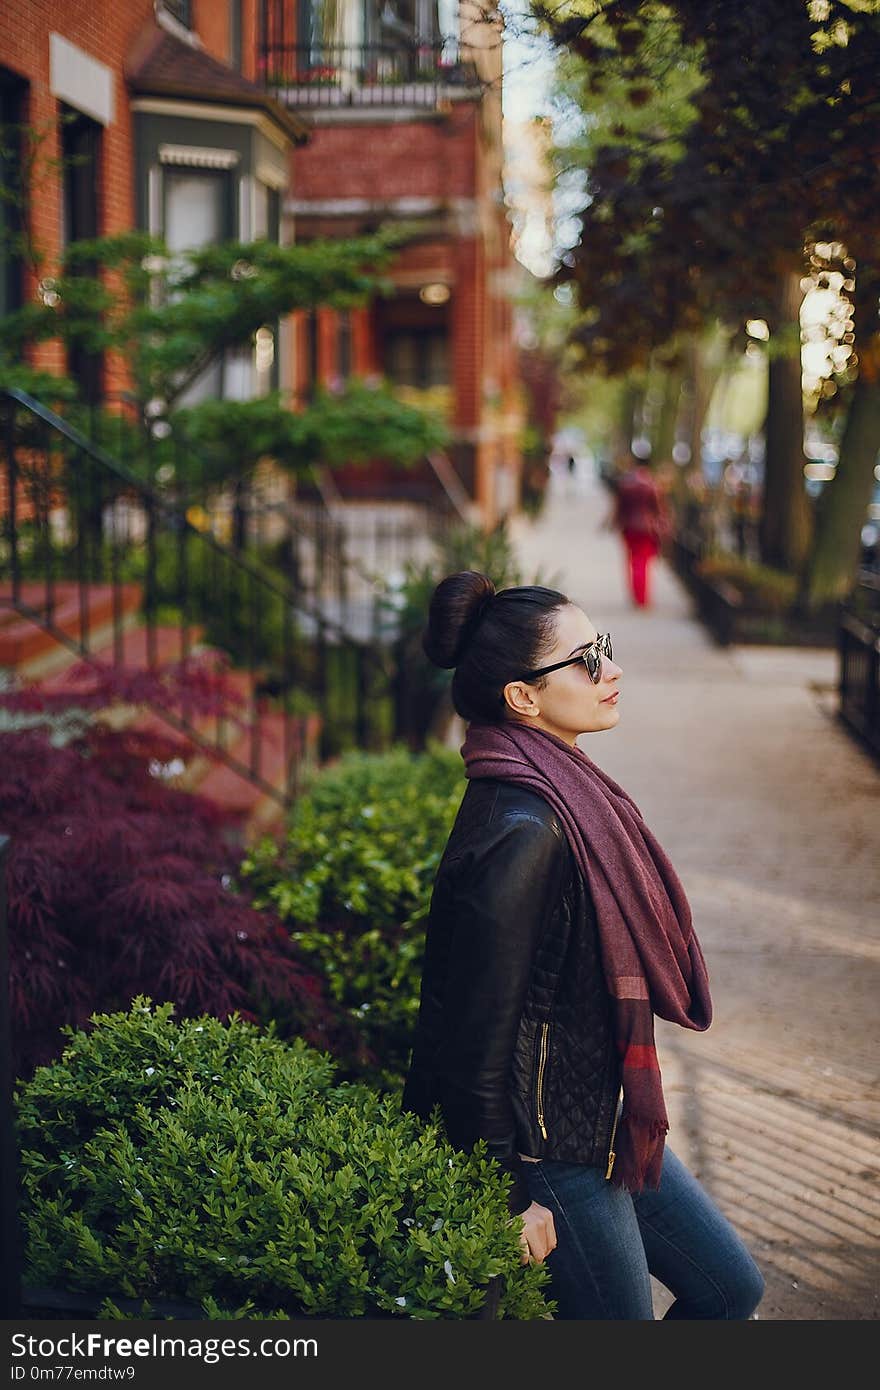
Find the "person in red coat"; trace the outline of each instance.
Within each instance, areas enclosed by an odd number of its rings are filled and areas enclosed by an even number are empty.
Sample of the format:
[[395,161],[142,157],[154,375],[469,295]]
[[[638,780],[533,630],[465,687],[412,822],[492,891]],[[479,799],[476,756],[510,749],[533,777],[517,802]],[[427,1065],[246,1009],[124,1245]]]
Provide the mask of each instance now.
[[647,607],[650,603],[650,564],[659,552],[663,540],[670,532],[670,521],[665,500],[650,469],[644,464],[634,461],[617,483],[613,510],[607,524],[621,533],[627,551],[629,588],[633,600],[637,607]]

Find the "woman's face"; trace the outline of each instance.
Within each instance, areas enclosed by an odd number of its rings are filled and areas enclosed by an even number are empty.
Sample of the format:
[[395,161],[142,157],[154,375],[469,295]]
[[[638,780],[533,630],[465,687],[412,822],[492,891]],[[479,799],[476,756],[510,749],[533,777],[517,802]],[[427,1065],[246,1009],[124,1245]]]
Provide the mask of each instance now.
[[[549,673],[543,690],[534,683],[511,681],[504,688],[508,719],[545,729],[574,746],[579,734],[613,728],[619,721],[619,689],[622,668],[603,654],[601,680],[593,685],[584,662],[580,661]],[[565,660],[596,639],[599,633],[581,608],[568,603],[556,611],[556,641],[552,651],[541,658],[539,664],[542,668]]]

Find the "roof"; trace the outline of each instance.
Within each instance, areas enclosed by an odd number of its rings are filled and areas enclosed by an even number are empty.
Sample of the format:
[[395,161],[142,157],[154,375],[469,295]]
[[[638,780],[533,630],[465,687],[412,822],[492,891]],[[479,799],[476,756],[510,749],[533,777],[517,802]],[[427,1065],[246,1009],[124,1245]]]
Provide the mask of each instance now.
[[129,55],[126,70],[128,84],[133,93],[165,96],[262,110],[295,144],[304,144],[311,132],[311,125],[304,119],[291,113],[259,86],[203,51],[152,23],[139,37]]

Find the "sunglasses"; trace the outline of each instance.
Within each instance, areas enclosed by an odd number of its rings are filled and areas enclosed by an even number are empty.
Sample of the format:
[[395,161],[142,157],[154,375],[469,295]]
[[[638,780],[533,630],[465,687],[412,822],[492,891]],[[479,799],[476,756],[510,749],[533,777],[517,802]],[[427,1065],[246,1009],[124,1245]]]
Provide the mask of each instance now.
[[519,679],[530,681],[561,668],[581,662],[585,664],[591,681],[596,685],[600,682],[602,674],[602,654],[612,660],[613,654],[610,633],[598,634],[594,642],[578,655],[557,663],[525,673]]

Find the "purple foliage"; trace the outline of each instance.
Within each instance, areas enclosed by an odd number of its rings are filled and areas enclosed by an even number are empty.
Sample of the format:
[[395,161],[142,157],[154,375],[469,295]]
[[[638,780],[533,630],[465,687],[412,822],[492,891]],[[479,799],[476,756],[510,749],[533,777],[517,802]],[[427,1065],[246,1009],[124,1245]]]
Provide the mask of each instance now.
[[[280,1035],[298,1034],[314,1045],[343,1057],[362,1051],[351,1025],[328,995],[323,982],[298,955],[286,929],[269,913],[252,908],[246,891],[229,886],[241,853],[226,834],[231,816],[204,798],[173,788],[150,771],[151,763],[169,761],[178,746],[156,734],[92,724],[64,745],[54,747],[46,727],[0,733],[0,828],[11,840],[8,868],[10,992],[15,1070],[21,1076],[60,1053],[65,1041],[60,1025],[86,1026],[89,1014],[126,1008],[136,993],[174,1002],[179,1017],[208,1013],[224,1020],[235,1009],[246,1019],[263,1022],[275,1017]],[[59,699],[24,690],[2,695],[0,704],[19,709],[62,709]],[[124,681],[105,683],[102,701],[132,693]]]

